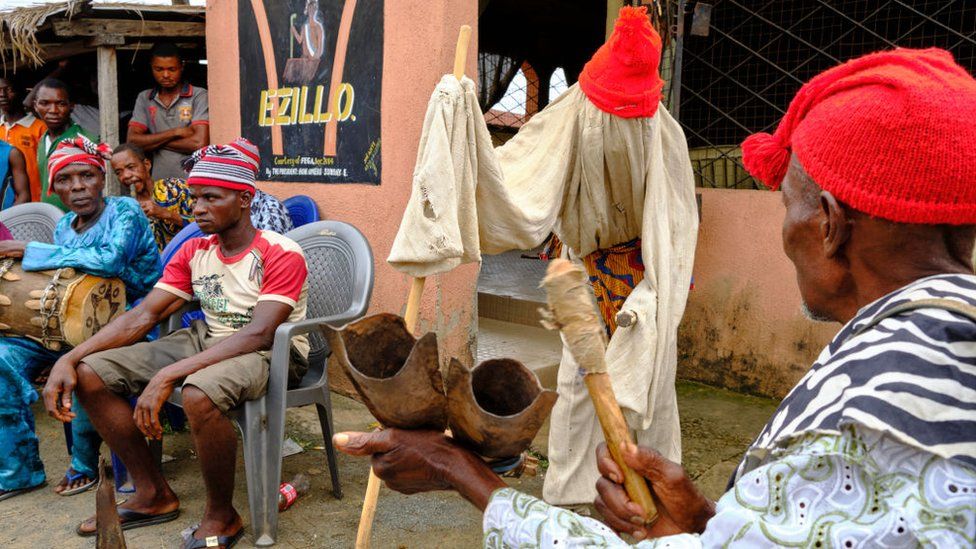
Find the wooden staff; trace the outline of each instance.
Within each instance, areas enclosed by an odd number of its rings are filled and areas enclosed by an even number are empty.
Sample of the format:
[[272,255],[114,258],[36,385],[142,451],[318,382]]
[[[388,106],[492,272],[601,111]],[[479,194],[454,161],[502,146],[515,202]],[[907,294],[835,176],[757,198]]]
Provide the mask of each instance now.
[[[371,468],[369,474],[355,545],[356,549],[368,549],[381,483]],[[411,333],[415,332],[419,314],[420,303],[425,283],[425,277],[412,278],[412,283],[406,306],[404,317],[406,327]],[[453,70],[453,75],[460,81],[464,75],[468,46],[470,41],[471,27],[464,24],[460,29],[455,54]]]
[[656,517],[657,511],[645,479],[626,465],[621,455],[620,446],[622,442],[634,442],[614,394],[605,360],[607,340],[605,330],[598,316],[592,288],[582,268],[565,259],[556,259],[551,261],[542,285],[546,290],[550,318],[545,322],[549,328],[558,328],[563,334],[567,347],[578,364],[585,372],[584,379],[604,434],[609,451],[624,475],[624,485],[629,498],[643,508],[645,522],[650,522]]
[[113,470],[103,456],[99,463],[99,480],[96,491],[96,549],[125,549],[126,545],[116,504],[115,495]]

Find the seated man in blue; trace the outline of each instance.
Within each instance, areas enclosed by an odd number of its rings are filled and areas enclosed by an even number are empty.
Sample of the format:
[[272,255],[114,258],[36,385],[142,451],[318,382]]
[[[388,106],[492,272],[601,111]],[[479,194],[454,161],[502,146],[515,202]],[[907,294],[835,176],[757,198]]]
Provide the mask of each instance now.
[[[22,269],[29,271],[70,267],[89,274],[108,278],[117,277],[124,282],[129,303],[146,295],[161,274],[161,262],[150,227],[138,204],[131,197],[102,197],[109,148],[79,137],[61,143],[49,159],[50,187],[71,210],[59,222],[54,233],[54,244],[9,240],[0,242],[0,257],[22,257]],[[64,353],[50,351],[34,340],[14,337],[0,338],[0,449],[0,501],[41,486],[45,483],[45,473],[39,454],[31,405],[39,397],[31,382],[41,371],[54,363]],[[63,495],[78,493],[92,486],[95,480],[100,438],[83,410],[75,403],[72,425],[73,450],[71,464],[55,491]]]

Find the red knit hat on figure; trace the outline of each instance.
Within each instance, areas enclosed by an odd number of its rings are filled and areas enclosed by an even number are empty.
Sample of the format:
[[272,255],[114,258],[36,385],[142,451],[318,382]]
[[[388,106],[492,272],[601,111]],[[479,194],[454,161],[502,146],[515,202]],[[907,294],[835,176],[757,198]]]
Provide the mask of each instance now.
[[919,224],[976,224],[976,156],[968,152],[976,141],[976,80],[943,49],[898,49],[872,54],[847,62],[816,76],[800,89],[774,134],[760,133],[748,137],[742,145],[745,169],[772,189],[778,188],[787,173],[792,152],[816,184],[856,210],[890,221]]
[[620,11],[613,32],[608,40],[594,55],[584,67],[579,77],[579,87],[593,104],[603,111],[623,118],[650,117],[656,113],[664,83],[658,74],[662,45],[661,38],[650,23],[645,6],[637,7],[623,7]]

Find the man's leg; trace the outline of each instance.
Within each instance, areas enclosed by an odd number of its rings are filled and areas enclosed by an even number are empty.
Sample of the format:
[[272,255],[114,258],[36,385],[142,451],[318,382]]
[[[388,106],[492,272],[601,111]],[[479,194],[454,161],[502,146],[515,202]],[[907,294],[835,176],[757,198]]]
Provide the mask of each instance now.
[[[88,413],[92,423],[110,447],[121,459],[131,475],[136,491],[120,508],[130,509],[137,512],[155,515],[171,512],[179,508],[179,501],[154,462],[152,455],[143,435],[137,428],[127,399],[109,390],[99,375],[83,361],[77,368],[78,382],[75,392]],[[94,531],[94,522],[91,518],[80,527],[83,532]]]
[[77,414],[71,423],[72,437],[73,442],[71,454],[72,458],[70,468],[75,472],[85,476],[72,484],[66,485],[66,488],[75,488],[90,479],[97,479],[97,470],[100,448],[102,440],[84,408],[75,394],[72,410]]
[[242,519],[232,504],[235,480],[237,433],[231,421],[203,391],[192,385],[183,385],[183,406],[189,422],[207,493],[207,500],[203,518],[194,537],[202,538],[209,536],[227,536],[235,534],[242,526]]
[[44,365],[45,349],[33,341],[21,338],[5,338],[0,341],[0,449],[0,495],[6,492],[24,489],[40,485],[45,481],[44,469],[39,455],[38,440],[34,430],[34,417],[30,406],[37,398],[37,393],[32,384],[32,379]]

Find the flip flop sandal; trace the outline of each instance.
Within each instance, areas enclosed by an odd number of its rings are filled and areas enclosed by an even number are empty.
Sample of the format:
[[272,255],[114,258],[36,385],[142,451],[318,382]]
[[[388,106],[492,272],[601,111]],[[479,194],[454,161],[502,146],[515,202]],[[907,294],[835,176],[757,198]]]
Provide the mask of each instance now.
[[46,481],[34,486],[21,489],[7,491],[0,495],[0,501],[1,501],[25,494],[43,487],[47,485]]
[[[86,491],[94,487],[97,483],[97,479],[88,479],[90,481],[74,488],[64,490],[57,493],[61,496],[72,496]],[[64,477],[67,481],[65,486],[69,486],[76,481],[85,478],[90,478],[86,475],[78,472],[69,467],[66,472]]]
[[[118,512],[122,530],[127,530],[160,524],[172,521],[178,518],[180,513],[179,509],[166,513],[156,515],[152,514],[143,513],[119,507]],[[84,522],[76,528],[76,533],[82,537],[91,537],[96,535],[96,531],[87,532],[80,529]]]
[[197,524],[184,530],[181,534],[184,540],[182,549],[204,549],[223,546],[226,549],[230,549],[243,537],[244,531],[243,526],[231,536],[209,536],[203,539],[198,539],[193,537],[200,525]]

